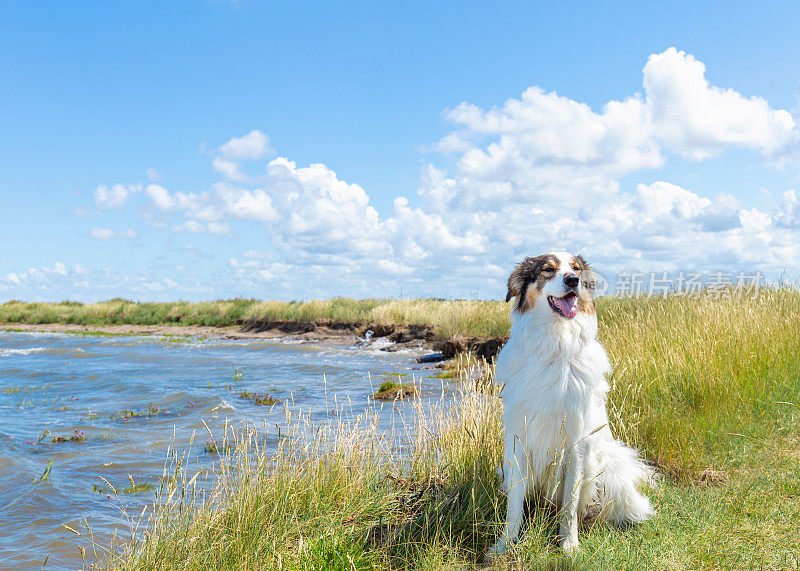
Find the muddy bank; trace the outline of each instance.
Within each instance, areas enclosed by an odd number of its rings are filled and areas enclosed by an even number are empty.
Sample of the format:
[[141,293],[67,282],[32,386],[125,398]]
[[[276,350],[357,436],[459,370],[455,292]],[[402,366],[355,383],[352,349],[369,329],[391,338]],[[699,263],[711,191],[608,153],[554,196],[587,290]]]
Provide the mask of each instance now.
[[488,338],[469,336],[456,336],[445,339],[437,337],[431,327],[424,325],[369,324],[331,321],[288,321],[257,319],[250,319],[234,326],[158,325],[117,324],[113,325],[86,325],[59,323],[41,324],[15,323],[0,323],[0,330],[6,330],[71,333],[77,334],[144,335],[181,335],[235,339],[266,339],[285,338],[298,340],[350,344],[360,342],[371,331],[371,340],[384,339],[391,341],[382,350],[395,351],[403,349],[415,349],[439,352],[448,360],[465,351],[471,351],[483,359],[489,360],[497,354],[507,338]]

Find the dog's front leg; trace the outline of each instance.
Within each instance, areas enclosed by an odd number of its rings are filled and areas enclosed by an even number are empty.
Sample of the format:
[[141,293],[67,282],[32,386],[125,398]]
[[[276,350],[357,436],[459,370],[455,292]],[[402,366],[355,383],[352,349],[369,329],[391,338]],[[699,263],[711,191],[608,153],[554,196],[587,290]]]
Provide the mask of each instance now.
[[578,509],[582,485],[584,461],[584,448],[583,443],[578,443],[566,452],[562,498],[560,525],[560,536],[563,550],[568,553],[575,551],[579,546],[578,533]]
[[505,476],[504,481],[507,497],[507,509],[506,522],[501,538],[488,550],[489,557],[502,553],[516,540],[522,522],[524,501],[528,487],[528,465],[527,458],[524,452],[524,447],[517,438],[513,438],[511,443],[507,441],[503,467]]

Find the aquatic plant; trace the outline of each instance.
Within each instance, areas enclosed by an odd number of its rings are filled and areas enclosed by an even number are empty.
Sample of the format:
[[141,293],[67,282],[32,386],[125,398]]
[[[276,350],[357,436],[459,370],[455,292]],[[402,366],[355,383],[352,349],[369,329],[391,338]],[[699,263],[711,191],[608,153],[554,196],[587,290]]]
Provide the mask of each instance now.
[[274,397],[268,393],[260,393],[244,391],[238,396],[241,398],[250,400],[253,403],[259,405],[266,405],[270,406],[281,402],[278,398]]
[[121,493],[126,494],[133,494],[151,491],[155,489],[155,485],[151,483],[140,483],[136,484],[133,484],[121,490]]
[[151,402],[146,409],[139,411],[127,409],[118,410],[113,414],[109,415],[109,420],[122,420],[126,422],[139,417],[147,416],[148,418],[157,417],[161,414],[166,413],[168,409],[159,407]]
[[42,474],[33,481],[38,482],[47,482],[50,476],[53,464],[54,464],[55,458],[50,458],[46,467]]
[[52,443],[79,442],[82,442],[88,439],[88,435],[82,430],[78,430],[76,429],[72,435],[65,436],[59,435],[54,436],[50,439]]
[[167,408],[161,408],[155,405],[151,402],[148,407],[147,412],[148,417],[158,416],[159,415],[167,412]]
[[230,444],[226,437],[221,443],[218,443],[212,436],[204,442],[203,451],[208,454],[219,453],[227,453],[230,449]]
[[121,493],[126,494],[133,494],[150,491],[155,489],[155,485],[151,483],[135,483],[133,477],[130,475],[128,475],[130,486],[127,487],[121,490]]

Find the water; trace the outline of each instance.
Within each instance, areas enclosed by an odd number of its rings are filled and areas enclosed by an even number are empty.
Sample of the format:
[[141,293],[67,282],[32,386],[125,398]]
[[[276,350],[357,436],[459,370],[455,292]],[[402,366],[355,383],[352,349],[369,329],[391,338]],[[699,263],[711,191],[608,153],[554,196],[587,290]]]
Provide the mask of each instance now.
[[[0,332],[0,568],[39,568],[49,555],[48,567],[74,569],[83,565],[78,546],[89,544],[61,526],[66,525],[85,534],[84,516],[101,544],[108,545],[112,534],[125,539],[128,525],[102,477],[120,491],[134,483],[159,484],[169,445],[188,450],[193,461],[210,466],[216,457],[203,451],[208,436],[203,419],[215,435],[221,436],[226,420],[240,426],[242,421],[261,426],[282,422],[283,406],[264,407],[238,397],[244,391],[272,394],[315,419],[323,419],[334,403],[352,402],[354,412],[363,410],[373,392],[368,373],[376,389],[382,374],[404,371],[423,377],[432,372],[418,369],[414,355],[335,345],[274,341],[241,341],[136,337],[85,337],[63,334]],[[153,491],[121,495],[128,513],[138,513],[153,497]],[[80,430],[85,440],[53,443],[53,436],[74,436]],[[393,406],[382,408],[382,422],[388,423]],[[36,483],[52,460],[49,479]],[[87,564],[95,559],[89,548],[86,555]]]

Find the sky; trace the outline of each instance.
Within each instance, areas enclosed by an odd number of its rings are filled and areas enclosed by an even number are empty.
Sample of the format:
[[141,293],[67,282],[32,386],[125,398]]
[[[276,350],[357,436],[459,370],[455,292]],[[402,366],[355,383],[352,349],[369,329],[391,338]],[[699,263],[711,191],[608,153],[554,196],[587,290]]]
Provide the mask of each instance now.
[[611,3],[479,2],[319,3],[194,0],[167,2],[5,2],[0,30],[0,301],[96,301],[115,297],[160,301],[246,297],[284,299],[390,297],[505,298],[507,274],[525,257],[559,249],[581,254],[613,284],[619,275],[653,272],[753,273],[793,280],[800,274],[800,33],[800,5],[795,2]]

